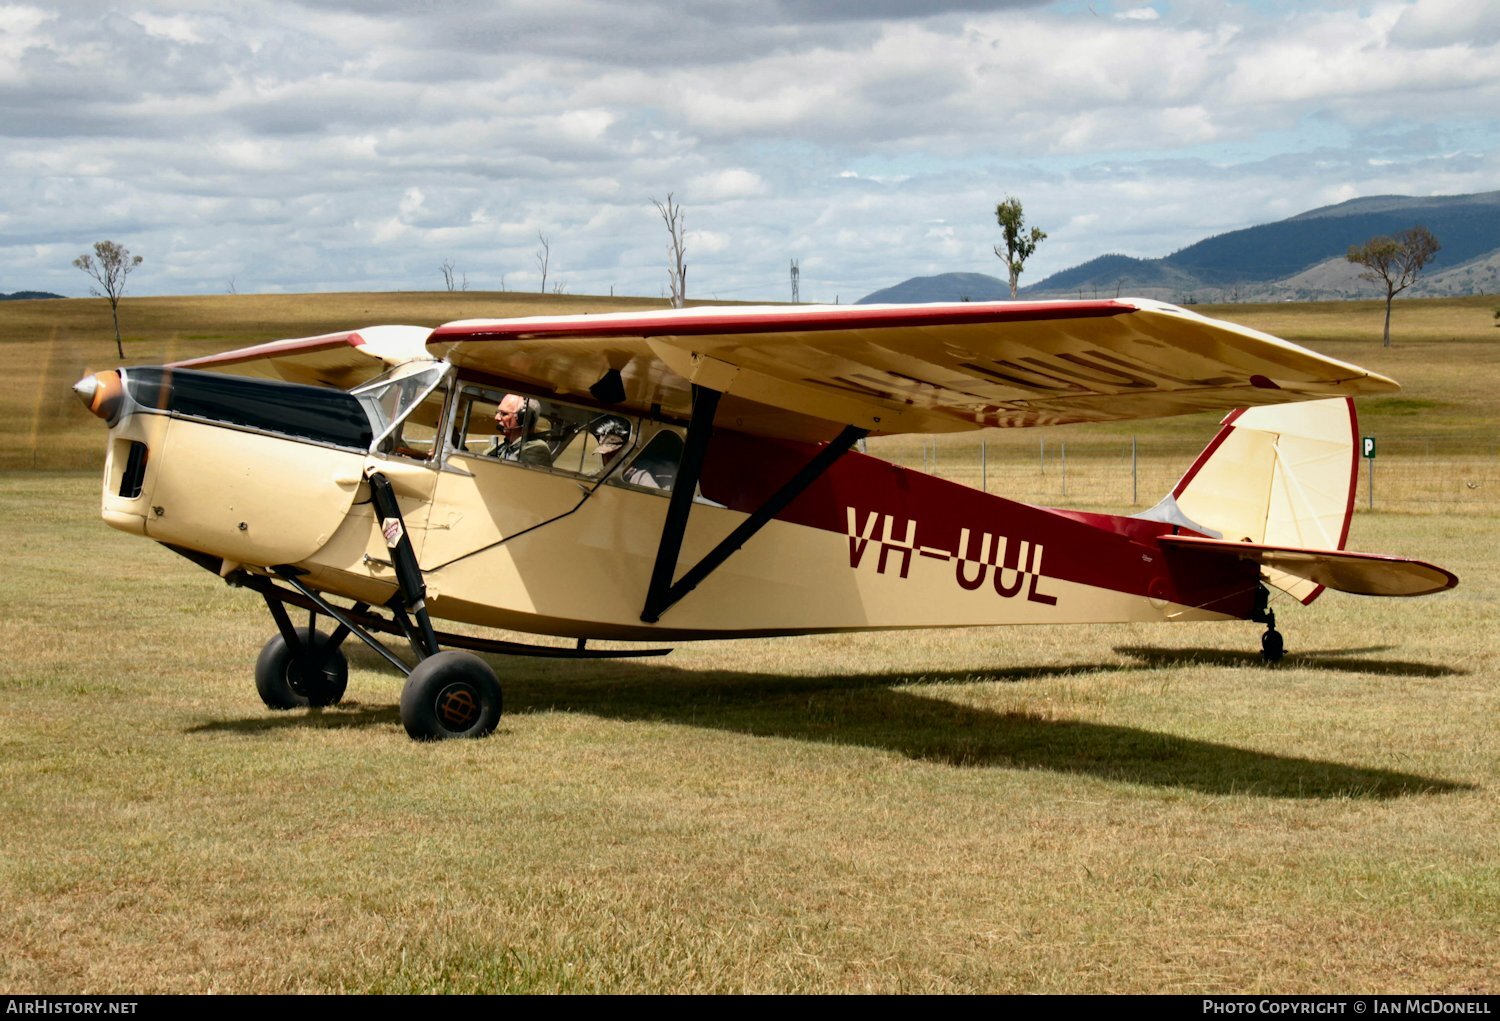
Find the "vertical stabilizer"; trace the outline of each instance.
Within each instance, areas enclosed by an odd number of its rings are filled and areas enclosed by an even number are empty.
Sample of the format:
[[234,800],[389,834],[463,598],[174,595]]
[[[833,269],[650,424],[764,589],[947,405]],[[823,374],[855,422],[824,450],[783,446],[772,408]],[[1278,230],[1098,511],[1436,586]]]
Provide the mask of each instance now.
[[[1314,550],[1343,550],[1347,538],[1358,478],[1357,423],[1352,400],[1343,398],[1237,410],[1225,418],[1221,431],[1174,488],[1172,496],[1183,515],[1220,533],[1226,540]],[[1267,568],[1266,581],[1308,604],[1322,591],[1322,585]]]

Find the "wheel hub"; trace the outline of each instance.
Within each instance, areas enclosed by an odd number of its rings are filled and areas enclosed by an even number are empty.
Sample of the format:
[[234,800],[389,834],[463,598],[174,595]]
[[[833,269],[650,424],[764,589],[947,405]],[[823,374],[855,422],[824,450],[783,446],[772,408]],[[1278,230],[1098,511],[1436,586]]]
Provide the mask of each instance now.
[[434,707],[439,718],[444,725],[455,731],[464,731],[473,726],[479,718],[481,711],[480,701],[477,690],[468,684],[453,683],[443,688],[434,701]]

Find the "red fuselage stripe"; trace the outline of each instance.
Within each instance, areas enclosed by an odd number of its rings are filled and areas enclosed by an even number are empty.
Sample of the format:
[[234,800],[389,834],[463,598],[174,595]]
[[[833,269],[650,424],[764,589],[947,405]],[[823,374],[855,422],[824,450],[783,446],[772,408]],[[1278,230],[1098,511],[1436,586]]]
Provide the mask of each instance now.
[[[901,578],[918,558],[952,563],[956,584],[968,589],[984,565],[1013,567],[1041,546],[1040,576],[1248,617],[1258,576],[1257,566],[1221,557],[1201,557],[1190,572],[1181,569],[1184,558],[1166,558],[1157,537],[1181,531],[1169,523],[1106,515],[1078,515],[1018,503],[853,452],[841,458],[778,516],[779,520],[848,537],[852,569],[898,570]],[[720,430],[712,439],[701,482],[703,495],[748,514],[813,455],[814,445],[756,437]]]

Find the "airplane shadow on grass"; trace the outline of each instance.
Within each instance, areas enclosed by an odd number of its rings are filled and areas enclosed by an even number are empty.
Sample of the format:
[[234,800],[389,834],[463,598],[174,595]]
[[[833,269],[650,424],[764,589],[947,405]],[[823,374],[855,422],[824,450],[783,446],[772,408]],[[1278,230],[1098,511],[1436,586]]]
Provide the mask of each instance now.
[[1358,658],[1368,654],[1390,650],[1390,646],[1288,653],[1278,664],[1265,664],[1258,652],[1212,649],[1187,649],[1130,646],[1114,648],[1115,653],[1140,661],[1141,666],[1149,668],[1197,665],[1233,667],[1261,667],[1280,670],[1303,668],[1329,671],[1410,677],[1443,677],[1465,675],[1465,671],[1442,665],[1401,660],[1383,660]]
[[[552,712],[582,713],[613,720],[661,722],[765,737],[883,749],[914,759],[965,768],[1035,769],[1096,776],[1107,780],[1205,792],[1280,798],[1386,798],[1474,789],[1471,785],[1408,773],[1256,751],[1128,726],[1054,718],[1028,711],[1002,712],[955,703],[936,694],[943,687],[981,683],[1015,683],[1057,676],[1144,671],[1168,664],[1201,663],[1239,667],[1259,658],[1232,652],[1134,647],[1115,650],[1142,662],[1140,666],[1111,663],[1024,667],[996,671],[939,673],[873,672],[850,676],[811,677],[681,669],[664,663],[553,662],[540,669],[527,659],[492,659],[504,686],[506,715]],[[384,727],[400,723],[396,707],[355,704],[312,713],[298,712],[200,725],[192,730],[251,733],[286,727]],[[1396,675],[1438,676],[1460,672],[1423,664],[1351,659],[1375,648],[1288,657],[1285,664]],[[357,666],[385,667],[377,658],[351,655]]]

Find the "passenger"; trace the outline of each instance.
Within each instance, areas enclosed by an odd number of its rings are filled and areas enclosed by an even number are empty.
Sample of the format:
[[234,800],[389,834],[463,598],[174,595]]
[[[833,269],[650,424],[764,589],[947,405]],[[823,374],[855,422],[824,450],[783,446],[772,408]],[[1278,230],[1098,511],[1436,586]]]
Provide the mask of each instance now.
[[500,402],[495,417],[497,436],[489,456],[539,467],[550,467],[552,458],[550,447],[545,440],[538,437],[528,438],[540,412],[540,404],[536,399],[508,393]]
[[[597,441],[597,451],[607,473],[615,461],[626,448],[630,430],[628,424],[622,419],[611,417],[594,426],[593,431]],[[656,477],[632,465],[623,469],[618,476],[624,482],[645,488],[661,488]]]

